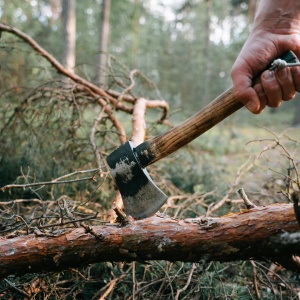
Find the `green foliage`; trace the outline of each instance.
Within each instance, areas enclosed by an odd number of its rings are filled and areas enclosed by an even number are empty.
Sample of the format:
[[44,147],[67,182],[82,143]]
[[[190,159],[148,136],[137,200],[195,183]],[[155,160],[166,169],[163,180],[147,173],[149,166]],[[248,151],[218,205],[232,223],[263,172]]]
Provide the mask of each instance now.
[[[114,299],[118,300],[135,298],[140,299],[147,299],[151,298],[165,300],[175,298],[178,293],[179,299],[206,300],[222,299],[239,300],[251,300],[256,298],[254,285],[252,279],[254,272],[253,265],[249,262],[221,263],[211,263],[207,265],[186,263],[174,263],[158,261],[146,263],[120,264],[116,265],[109,263],[95,264],[87,267],[69,270],[60,273],[55,276],[49,274],[33,275],[27,275],[17,278],[12,277],[8,279],[19,287],[28,287],[26,282],[34,284],[36,292],[32,299],[59,299],[63,296],[65,300],[74,299],[99,299],[111,285],[114,285],[108,299]],[[260,299],[292,299],[297,297],[297,285],[298,277],[289,272],[283,273],[279,271],[276,277],[267,276],[269,265],[265,263],[254,263],[257,272],[255,276],[259,284]],[[17,291],[12,289],[10,295],[6,295],[1,299],[20,299]],[[0,285],[0,291],[5,291],[7,284],[3,281]],[[191,273],[191,281],[186,279]]]
[[[125,86],[129,85],[128,75],[131,67],[141,70],[140,74],[135,77],[136,83],[133,93],[148,98],[160,98],[159,90],[170,103],[172,110],[179,107],[184,109],[174,117],[178,123],[219,94],[230,85],[230,68],[248,33],[248,27],[239,28],[238,23],[245,19],[245,1],[184,1],[179,9],[173,9],[174,19],[166,20],[164,13],[151,11],[151,1],[125,1],[112,1],[109,54],[112,55],[112,66],[115,73],[109,72],[109,88],[121,88],[114,83],[117,77]],[[18,39],[3,32],[0,47],[1,74],[0,83],[1,92],[0,123],[0,187],[13,183],[23,184],[51,180],[78,170],[94,170],[98,167],[90,138],[91,129],[100,112],[94,97],[73,88],[62,85],[56,71],[44,60]],[[172,299],[187,283],[187,288],[180,293],[179,299],[255,299],[254,274],[259,282],[260,299],[295,299],[299,289],[299,277],[290,271],[280,270],[273,276],[267,275],[271,262],[256,263],[255,267],[250,262],[214,263],[205,260],[194,265],[188,263],[173,263],[162,261],[115,264],[109,263],[95,264],[54,274],[34,274],[7,278],[23,290],[36,286],[31,299],[86,299],[99,298],[115,282],[108,299],[140,299]],[[294,104],[286,103],[275,113],[269,109],[261,116],[251,116],[244,109],[231,119],[165,160],[150,168],[151,174],[170,195],[179,196],[174,208],[170,207],[165,211],[175,217],[194,217],[206,214],[209,207],[227,195],[237,176],[243,173],[239,186],[243,186],[256,204],[267,204],[266,195],[273,201],[286,201],[286,174],[291,162],[277,142],[274,150],[255,163],[247,174],[238,169],[250,154],[256,156],[271,138],[276,141],[277,136],[271,134],[266,137],[266,131],[256,126],[265,126],[281,131],[290,125]],[[16,215],[22,215],[30,226],[38,226],[39,217],[44,223],[69,218],[61,203],[66,203],[72,208],[75,215],[80,217],[100,212],[101,218],[106,218],[116,191],[109,176],[104,172],[95,176],[96,181],[86,180],[60,185],[48,185],[8,191],[0,194],[1,202],[12,200],[40,199],[43,205],[6,205],[4,222],[16,220]],[[62,53],[60,7],[56,7],[51,16],[50,1],[0,1],[1,20],[19,28],[34,38],[52,54],[59,59]],[[95,60],[98,53],[98,27],[102,1],[93,1],[77,1],[76,11],[77,21],[77,61],[76,72],[92,81],[95,76]],[[115,129],[107,117],[103,117],[95,128],[96,145],[103,160],[119,143]],[[229,203],[212,213],[218,215],[244,208],[229,201],[236,199],[236,186],[228,195]],[[155,124],[156,112],[147,115],[147,135],[156,134],[166,130],[165,126]],[[0,296],[5,295],[3,299],[20,299],[19,292],[4,281],[0,283]],[[298,130],[282,144],[297,159],[299,136]],[[130,136],[131,118],[120,111],[117,115]],[[245,148],[245,143],[251,139],[264,139],[251,147]],[[23,222],[15,221],[17,226],[25,231]],[[138,28],[134,26],[133,18],[138,18]],[[11,230],[3,229],[5,234],[10,234]],[[187,281],[192,270],[191,282]],[[80,179],[80,174],[71,178]]]

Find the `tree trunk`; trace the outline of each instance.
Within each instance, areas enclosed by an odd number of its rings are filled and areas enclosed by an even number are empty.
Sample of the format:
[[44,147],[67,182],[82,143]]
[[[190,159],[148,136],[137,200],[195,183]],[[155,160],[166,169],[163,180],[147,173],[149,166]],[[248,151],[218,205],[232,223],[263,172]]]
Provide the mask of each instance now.
[[97,68],[97,77],[96,82],[98,86],[103,86],[105,83],[105,74],[106,58],[106,54],[108,45],[109,33],[109,22],[110,14],[111,0],[103,0],[103,4],[101,16],[99,44],[99,50],[100,52],[98,57]]
[[76,27],[75,6],[76,0],[63,0],[62,5],[63,32],[64,43],[63,50],[63,55],[62,59],[63,65],[68,71],[73,72],[74,72],[75,60],[75,47],[76,31]]
[[40,234],[31,234],[10,238],[0,238],[0,259],[1,279],[13,273],[19,275],[30,272],[55,271],[90,263],[109,261],[132,261],[161,260],[191,262],[208,261],[225,261],[255,259],[270,259],[293,267],[292,260],[292,255],[300,255],[300,249],[299,226],[295,218],[292,204],[282,204],[254,208],[240,213],[230,214],[217,218],[203,218],[179,220],[173,219],[164,215],[159,215],[149,218],[130,222],[123,226],[119,224],[108,224],[100,226],[69,229],[65,233],[51,237]]
[[137,59],[138,53],[137,55],[138,49],[138,36],[139,16],[139,0],[134,0],[134,9],[132,21],[132,37],[131,56],[131,67],[132,69],[136,69],[137,67]]
[[248,7],[248,12],[247,21],[249,27],[253,22],[255,15],[256,10],[257,2],[256,0],[249,0]]
[[295,113],[293,121],[293,125],[297,126],[300,125],[300,98],[298,94],[295,100],[294,99],[295,103]]
[[205,59],[204,64],[205,80],[203,97],[207,103],[209,98],[210,99],[211,99],[210,95],[211,87],[211,83],[210,85],[211,79],[211,75],[212,71],[211,64],[212,66],[211,60],[211,56],[210,52],[211,48],[211,43],[210,39],[211,31],[211,24],[212,4],[212,0],[207,0],[205,3],[205,49],[204,47]]

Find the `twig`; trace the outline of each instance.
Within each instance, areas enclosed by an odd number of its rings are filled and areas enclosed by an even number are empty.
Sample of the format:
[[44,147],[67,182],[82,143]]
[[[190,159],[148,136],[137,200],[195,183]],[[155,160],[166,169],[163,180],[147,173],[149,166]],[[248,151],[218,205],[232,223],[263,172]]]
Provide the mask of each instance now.
[[18,188],[26,189],[25,188],[36,186],[41,186],[57,184],[64,184],[77,182],[89,180],[94,180],[94,177],[85,177],[85,178],[69,180],[61,181],[52,181],[40,182],[25,184],[15,184],[7,185],[1,188],[1,189],[3,192],[7,189]]
[[[41,226],[37,226],[37,228],[42,229],[54,227],[59,226],[70,224],[78,222],[80,222],[93,219],[97,217],[99,213],[98,211],[95,215],[86,217],[84,218],[73,220],[67,221],[62,224],[63,223],[57,223],[46,225]],[[103,222],[105,223],[105,221],[100,221]]]
[[257,268],[255,262],[252,260],[250,260],[250,262],[253,268],[253,280],[254,288],[256,296],[256,297],[258,300],[261,299],[258,287],[257,278]]
[[17,199],[4,202],[2,202],[1,200],[0,205],[9,205],[19,203],[29,203],[36,202],[34,203],[44,204],[48,202],[50,203],[54,203],[56,201],[46,200],[45,201],[35,198],[33,199]]
[[[55,179],[52,181],[58,181],[65,178],[80,174],[89,173],[93,172],[94,173],[98,172],[99,170],[99,168],[95,168],[97,169],[83,170],[75,171],[62,176]],[[101,168],[105,167],[103,166],[99,167]]]
[[131,82],[129,86],[124,89],[118,98],[118,101],[122,100],[123,96],[124,95],[130,91],[134,88],[135,84],[134,76],[137,74],[141,75],[140,71],[135,69],[131,71],[129,77],[130,78],[130,82]]
[[121,143],[125,143],[124,138],[126,136],[125,131],[123,127],[119,121],[113,113],[113,111],[108,104],[106,100],[116,103],[116,100],[103,90],[95,85],[74,73],[69,71],[44,49],[34,40],[29,36],[16,28],[10,26],[0,22],[0,31],[5,31],[13,34],[17,36],[23,40],[33,48],[37,52],[47,60],[58,72],[74,81],[75,82],[85,87],[95,93],[99,96],[97,100],[102,107],[117,130]]
[[130,216],[128,214],[128,216],[116,205],[113,209],[117,215],[117,221],[123,225],[124,226],[128,224],[133,222],[135,220]]
[[193,263],[186,283],[184,287],[182,289],[178,289],[176,293],[175,300],[178,300],[179,299],[179,295],[187,289],[190,284],[193,274],[196,268],[196,264],[194,263]]
[[116,284],[120,281],[131,271],[132,267],[132,265],[125,273],[121,275],[117,278],[111,280],[103,287],[93,296],[92,300],[95,300],[99,295],[101,293],[105,290],[105,292],[100,296],[99,300],[104,300],[112,291]]
[[243,188],[240,188],[238,191],[238,192],[243,200],[247,208],[247,209],[251,209],[256,207],[256,205],[255,205],[250,201]]
[[128,300],[133,300],[135,296],[136,296],[140,293],[145,289],[146,289],[152,285],[156,284],[164,280],[164,278],[158,278],[160,279],[153,280],[149,283],[139,288],[134,294],[134,295],[129,296],[127,299]]
[[81,225],[86,231],[86,232],[91,234],[95,236],[98,240],[103,240],[104,238],[105,237],[101,234],[98,234],[92,227],[82,222]]
[[[243,176],[254,167],[256,163],[266,152],[279,146],[283,149],[289,158],[291,158],[286,149],[286,148],[281,145],[280,140],[281,135],[279,136],[278,136],[273,132],[265,128],[263,128],[272,134],[275,138],[273,139],[266,139],[251,141],[246,144],[248,144],[254,142],[272,141],[267,145],[254,157],[250,163],[251,157],[238,169],[234,182],[226,194],[219,202],[211,204],[207,211],[206,216],[208,216],[215,211],[222,207],[225,203],[230,202],[231,202],[229,198],[231,193],[235,190],[234,189],[238,184]],[[294,167],[296,163],[292,162]]]
[[[172,288],[172,283],[178,276],[178,275],[181,271],[184,265],[183,262],[181,265],[179,269],[178,269],[176,274],[171,279],[169,272],[169,265],[167,265],[167,268],[164,267],[156,261],[155,262],[163,272],[164,272],[165,276],[162,280],[161,287],[166,280],[168,283],[168,285],[171,291],[172,297],[174,300],[173,294],[174,296],[173,286]],[[154,298],[155,300],[158,299],[158,292],[155,298]]]
[[25,184],[13,184],[7,185],[1,188],[1,189],[3,192],[7,189],[18,188],[26,189],[25,188],[36,186],[41,186],[57,184],[65,184],[83,181],[90,180],[96,181],[95,180],[94,174],[92,177],[86,177],[77,179],[69,180],[61,180],[59,179],[70,177],[78,174],[99,171],[99,168],[97,169],[78,171],[68,174],[65,175],[50,181],[40,182],[31,183]]
[[19,293],[25,297],[29,299],[31,298],[29,294],[28,294],[22,290],[16,287],[15,284],[14,284],[8,280],[6,279],[3,280],[11,287],[11,288],[15,290]]
[[16,218],[16,220],[21,219],[19,220],[23,221],[24,225],[25,223],[26,229],[27,234],[29,234],[29,231],[30,227],[23,217],[19,215],[17,215]]
[[[134,104],[136,100],[133,96],[129,95],[124,95],[123,93],[122,98],[122,100],[126,101],[130,103]],[[118,92],[113,90],[106,90],[107,93],[116,98],[119,98],[121,94],[121,93]]]
[[134,294],[135,296],[135,292],[137,289],[137,283],[135,274],[136,270],[135,268],[136,266],[136,262],[133,262],[132,265],[132,283],[133,281],[132,290],[133,300],[135,300]]
[[[105,300],[106,298],[111,292],[117,283],[117,280],[113,280],[111,281],[110,281],[108,289],[107,289],[99,299],[100,300]],[[123,276],[123,277],[126,275],[122,275],[119,277]]]

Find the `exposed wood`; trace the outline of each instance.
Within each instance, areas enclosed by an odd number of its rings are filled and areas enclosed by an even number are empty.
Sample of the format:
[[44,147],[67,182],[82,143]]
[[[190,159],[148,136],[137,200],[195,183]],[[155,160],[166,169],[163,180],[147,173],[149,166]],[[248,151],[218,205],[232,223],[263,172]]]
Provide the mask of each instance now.
[[150,218],[134,221],[123,227],[117,224],[107,224],[103,226],[99,226],[70,229],[64,234],[52,237],[33,234],[25,235],[9,239],[4,237],[0,238],[0,259],[1,279],[13,273],[19,275],[30,272],[55,271],[90,263],[109,261],[135,261],[160,260],[192,262],[207,261],[223,261],[270,258],[274,261],[283,261],[290,262],[293,255],[300,255],[300,238],[286,237],[288,232],[298,234],[299,226],[295,218],[292,204],[282,204],[263,207],[256,207],[250,210],[246,210],[242,213],[230,214],[217,218],[205,218],[178,220],[165,216],[158,215]]
[[135,146],[139,145],[144,142],[145,138],[146,131],[145,116],[147,107],[148,108],[161,108],[164,110],[164,114],[161,119],[162,122],[165,119],[167,115],[169,110],[169,106],[167,102],[163,100],[148,100],[144,98],[138,98],[135,103],[132,116],[132,133],[131,140]]
[[131,140],[135,146],[136,146],[144,142],[146,129],[145,118],[146,109],[147,105],[147,100],[143,98],[138,98],[135,104],[132,117],[132,133]]
[[233,87],[231,87],[219,96],[200,111],[179,125],[160,135],[142,144],[136,148],[136,153],[142,166],[145,167],[169,155],[187,144],[235,112],[239,109],[243,107],[242,103],[237,100],[234,94]]

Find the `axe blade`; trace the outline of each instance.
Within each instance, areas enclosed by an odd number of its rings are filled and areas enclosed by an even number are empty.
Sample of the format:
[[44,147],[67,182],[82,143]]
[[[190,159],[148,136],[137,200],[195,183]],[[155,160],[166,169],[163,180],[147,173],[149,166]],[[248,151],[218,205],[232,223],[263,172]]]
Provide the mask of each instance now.
[[128,141],[113,152],[107,157],[107,162],[111,172],[112,177],[113,177],[120,192],[124,203],[124,209],[125,213],[135,218],[145,218],[153,215],[158,211],[168,198],[156,185],[145,168],[141,167],[137,158],[134,152],[134,148],[132,142]]

